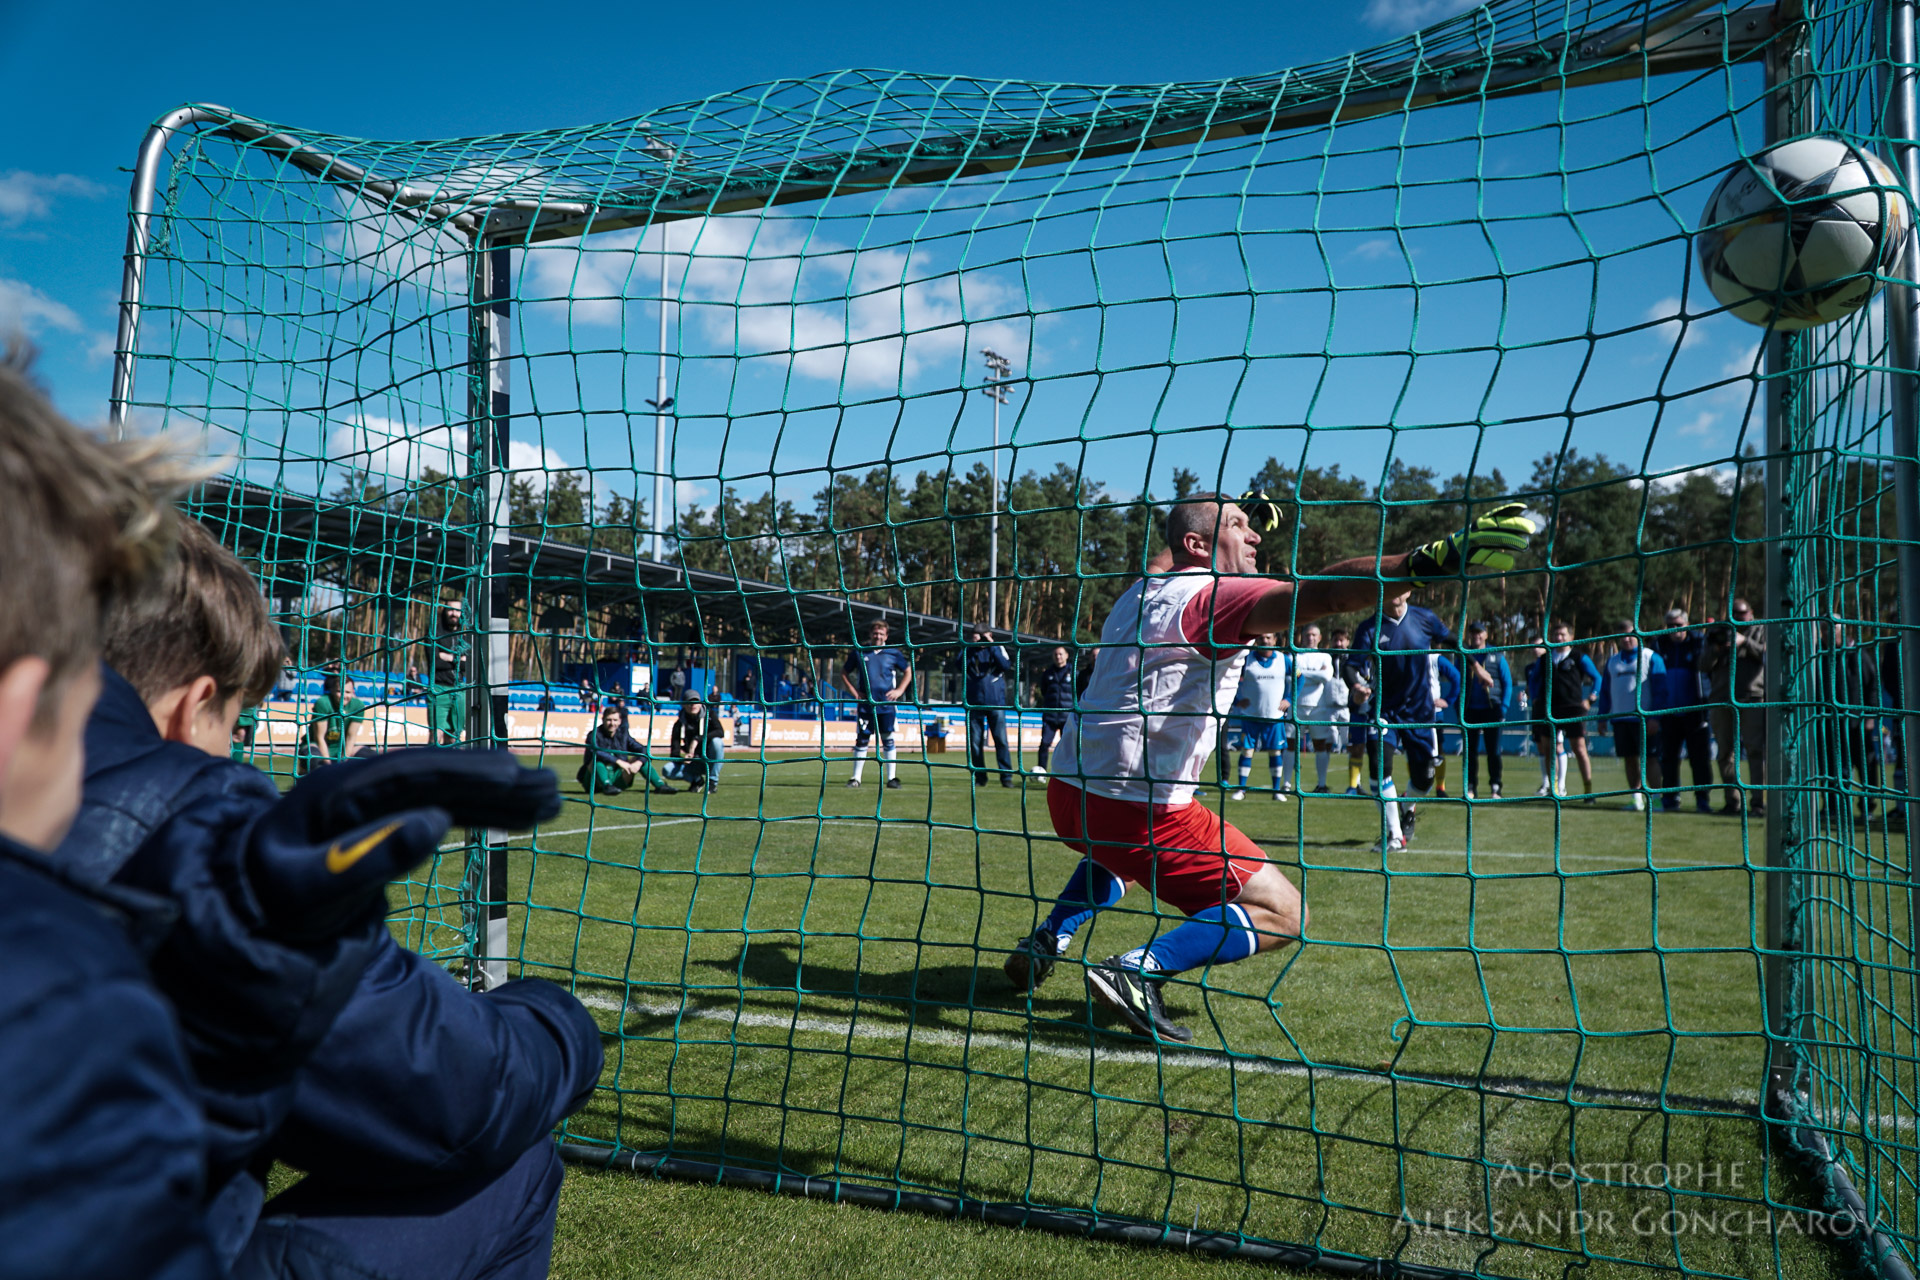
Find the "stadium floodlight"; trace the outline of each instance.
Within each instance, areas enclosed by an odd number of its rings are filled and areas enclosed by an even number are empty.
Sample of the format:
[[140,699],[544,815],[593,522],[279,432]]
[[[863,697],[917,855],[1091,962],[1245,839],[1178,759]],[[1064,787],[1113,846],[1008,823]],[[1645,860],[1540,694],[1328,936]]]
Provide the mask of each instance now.
[[649,555],[656,561],[664,559],[664,537],[661,521],[666,518],[667,434],[667,412],[672,408],[673,398],[667,394],[667,317],[669,302],[670,225],[661,224],[660,275],[656,396],[646,402],[655,409],[655,424],[651,521],[654,531],[651,537]]
[[999,477],[1000,410],[1010,399],[1009,383],[1012,368],[1010,360],[989,348],[983,348],[980,353],[988,369],[988,380],[981,393],[993,401],[993,447],[990,455],[989,568],[989,595],[988,626],[999,626],[997,602],[998,571]]

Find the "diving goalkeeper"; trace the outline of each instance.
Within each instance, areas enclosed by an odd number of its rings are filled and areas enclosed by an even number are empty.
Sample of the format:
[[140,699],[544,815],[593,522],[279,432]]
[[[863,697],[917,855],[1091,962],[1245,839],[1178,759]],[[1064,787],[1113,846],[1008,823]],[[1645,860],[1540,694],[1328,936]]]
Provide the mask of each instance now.
[[[1051,820],[1062,841],[1084,856],[1046,920],[1016,947],[1003,967],[1016,988],[1029,991],[1045,979],[1077,930],[1098,910],[1114,905],[1136,881],[1188,919],[1148,944],[1086,968],[1089,993],[1142,1035],[1187,1042],[1193,1033],[1167,1017],[1158,983],[1201,965],[1239,960],[1301,939],[1309,916],[1299,891],[1249,838],[1193,799],[1217,736],[1218,719],[1233,705],[1249,641],[1265,632],[1287,633],[1310,618],[1371,607],[1387,582],[1505,572],[1544,524],[1518,503],[1495,508],[1458,533],[1400,555],[1343,559],[1302,584],[1257,574],[1259,535],[1241,503],[1216,494],[1188,497],[1170,511],[1166,524],[1167,548],[1119,598],[1104,625],[1092,676],[1056,755],[1047,795]],[[1251,494],[1245,503],[1269,530],[1279,523],[1273,505]]]

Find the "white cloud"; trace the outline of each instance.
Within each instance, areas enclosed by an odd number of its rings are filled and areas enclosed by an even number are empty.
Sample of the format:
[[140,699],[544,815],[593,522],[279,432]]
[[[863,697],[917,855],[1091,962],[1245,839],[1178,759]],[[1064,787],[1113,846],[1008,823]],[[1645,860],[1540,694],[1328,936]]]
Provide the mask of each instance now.
[[106,189],[86,179],[73,174],[39,174],[18,170],[0,172],[0,224],[11,224],[48,216],[51,212],[55,197],[66,195],[92,199],[106,194]]
[[1370,0],[1362,16],[1363,21],[1376,28],[1396,32],[1409,31],[1432,24],[1476,6],[1479,0]]
[[[800,376],[870,389],[905,385],[937,365],[958,369],[967,348],[990,345],[1027,364],[1030,329],[1024,317],[1012,318],[1020,300],[1015,288],[982,272],[934,271],[924,252],[915,258],[898,246],[858,250],[813,235],[811,221],[754,214],[687,221],[664,229],[668,239],[668,293],[680,301],[683,349],[691,349],[690,335],[741,359],[769,358],[788,364]],[[532,295],[566,307],[566,317],[575,325],[619,325],[629,301],[650,301],[658,296],[660,227],[642,237],[631,231],[527,250]]]
[[1715,434],[1719,426],[1719,415],[1711,411],[1703,410],[1694,415],[1690,420],[1676,428],[1676,434],[1683,437],[1705,437]]
[[1375,261],[1392,256],[1400,256],[1400,243],[1390,237],[1380,236],[1363,240],[1352,247],[1348,252],[1348,256],[1370,261]]
[[78,315],[69,307],[24,281],[0,278],[0,333],[17,332],[32,336],[47,328],[72,333],[84,333],[85,326]]
[[[327,437],[327,461],[366,473],[378,479],[415,481],[428,469],[452,477],[466,472],[467,429],[444,424],[412,428],[385,417],[370,414],[356,421],[336,426]],[[514,439],[509,442],[506,470],[516,479],[528,480],[536,493],[544,493],[552,474],[580,470],[556,451],[531,441]]]
[[1657,336],[1670,348],[1676,345],[1683,350],[1694,347],[1711,337],[1709,331],[1699,318],[1688,316],[1682,309],[1682,301],[1677,297],[1665,297],[1649,306],[1643,316],[1644,321],[1660,323],[1644,332]]

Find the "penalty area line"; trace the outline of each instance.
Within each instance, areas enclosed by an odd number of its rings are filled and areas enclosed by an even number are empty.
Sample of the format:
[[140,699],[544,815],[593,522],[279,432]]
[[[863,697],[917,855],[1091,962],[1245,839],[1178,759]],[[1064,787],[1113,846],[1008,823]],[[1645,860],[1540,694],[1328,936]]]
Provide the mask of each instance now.
[[[966,1052],[976,1048],[1096,1064],[1222,1070],[1304,1080],[1348,1080],[1367,1084],[1467,1088],[1486,1095],[1536,1102],[1559,1102],[1564,1091],[1590,1100],[1657,1109],[1679,1102],[1691,1110],[1712,1111],[1721,1105],[1735,1110],[1719,1114],[1743,1117],[1753,1114],[1755,1101],[1739,1099],[1677,1098],[1626,1090],[1509,1078],[1500,1082],[1434,1075],[1391,1076],[1378,1071],[1233,1056],[1224,1052],[1204,1050],[1161,1050],[1055,1045],[1002,1034],[845,1021],[636,1000],[624,1003],[604,996],[575,993],[586,1007],[609,1012],[678,1021],[691,1020],[837,1038],[919,1043]],[[775,1042],[735,1041],[748,1047],[776,1049],[787,1047]]]

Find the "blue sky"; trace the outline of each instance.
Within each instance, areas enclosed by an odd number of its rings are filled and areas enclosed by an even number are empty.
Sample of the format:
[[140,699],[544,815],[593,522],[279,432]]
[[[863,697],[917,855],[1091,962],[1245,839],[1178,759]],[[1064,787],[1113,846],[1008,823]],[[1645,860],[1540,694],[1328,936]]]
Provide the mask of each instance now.
[[[1024,280],[989,251],[979,269],[906,240],[863,240],[861,255],[805,217],[762,223],[751,253],[736,244],[738,228],[709,221],[695,261],[674,260],[680,323],[674,386],[686,414],[673,465],[688,501],[708,500],[720,482],[755,490],[774,472],[802,505],[825,469],[950,450],[976,458],[987,434],[986,402],[959,394],[970,346],[1012,346],[1038,381],[1019,404],[1017,469],[1069,461],[1119,493],[1163,492],[1175,464],[1236,484],[1268,455],[1376,474],[1391,455],[1447,472],[1501,465],[1510,477],[1562,443],[1567,425],[1540,416],[1573,409],[1575,445],[1658,471],[1711,464],[1738,451],[1750,383],[1726,381],[1751,367],[1757,332],[1724,317],[1674,324],[1691,272],[1679,234],[1738,145],[1726,124],[1681,137],[1745,91],[1709,81],[1643,117],[1637,87],[1575,94],[1570,125],[1546,97],[1433,120],[1424,141],[1470,135],[1465,147],[1417,147],[1392,171],[1397,121],[1347,132],[1310,181],[1355,189],[1319,200],[1313,215],[1328,233],[1308,243],[1286,234],[1298,209],[1278,200],[1251,251],[1206,234],[1204,200],[1180,206],[1192,227],[1143,225],[1099,257],[1100,324],[1072,274],[1096,255],[1038,260]],[[747,84],[856,65],[1078,83],[1150,83],[1263,73],[1359,50],[1465,7],[1450,0],[1372,0],[1364,6],[1214,5],[1202,21],[1170,22],[1164,5],[1111,3],[971,11],[874,4],[729,7],[726,21],[678,7],[637,16],[529,19],[525,5],[476,4],[460,15],[394,8],[348,25],[306,15],[189,24],[126,5],[32,7],[0,1],[0,101],[19,122],[0,151],[0,328],[25,329],[42,348],[41,374],[64,409],[83,421],[103,417],[124,234],[126,170],[147,121],[181,101],[213,101],[279,123],[386,140],[453,137],[616,120]],[[620,470],[643,465],[650,443],[606,411],[651,395],[656,239],[629,235],[558,246],[521,257],[515,291],[530,302],[518,309],[516,347],[529,355],[515,407],[540,406],[522,437],[521,462]],[[733,354],[807,324],[806,307],[719,305],[805,290],[812,271],[828,298],[879,268],[899,271],[919,283],[874,297],[938,327],[964,289],[975,327],[903,350],[883,343],[754,361]],[[288,447],[407,470],[423,455],[392,440],[453,416],[417,390],[402,401],[287,429]],[[1585,172],[1563,184],[1529,180],[1559,165]],[[1247,281],[1271,292],[1254,305],[1233,296]],[[1660,172],[1648,174],[1641,135],[1654,138]],[[1495,180],[1459,202],[1474,171]],[[1571,201],[1579,219],[1538,219]],[[612,363],[573,356],[582,347],[609,351]],[[1657,185],[1672,206],[1631,196]],[[1264,157],[1281,191],[1289,169]],[[1489,285],[1489,262],[1513,276]]]

